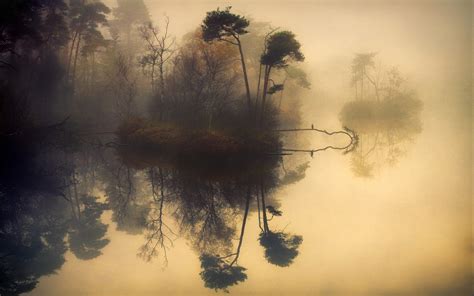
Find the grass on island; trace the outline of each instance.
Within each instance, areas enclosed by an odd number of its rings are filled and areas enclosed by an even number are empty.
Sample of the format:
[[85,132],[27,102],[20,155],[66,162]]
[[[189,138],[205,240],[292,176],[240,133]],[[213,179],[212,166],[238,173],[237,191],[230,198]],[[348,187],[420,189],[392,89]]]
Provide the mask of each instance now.
[[271,132],[253,131],[213,131],[198,129],[185,129],[173,125],[156,123],[140,119],[132,119],[122,123],[118,130],[119,146],[119,155],[126,164],[136,168],[143,168],[152,166],[169,167],[192,170],[198,173],[221,175],[252,174],[274,167],[279,158],[277,154],[281,147],[281,143],[277,134]]

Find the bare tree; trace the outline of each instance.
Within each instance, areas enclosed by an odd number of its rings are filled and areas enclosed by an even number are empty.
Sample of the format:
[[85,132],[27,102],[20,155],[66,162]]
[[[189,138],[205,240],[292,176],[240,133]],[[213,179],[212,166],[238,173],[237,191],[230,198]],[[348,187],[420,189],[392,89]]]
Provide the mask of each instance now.
[[[165,23],[161,32],[158,27],[154,26],[152,22],[140,27],[141,36],[146,41],[146,50],[144,55],[140,58],[139,62],[143,69],[150,72],[151,87],[153,94],[156,90],[156,71],[158,71],[159,85],[159,100],[161,104],[165,97],[165,65],[175,53],[175,38],[169,35],[169,17],[165,16]],[[160,119],[162,119],[162,111],[160,108]]]

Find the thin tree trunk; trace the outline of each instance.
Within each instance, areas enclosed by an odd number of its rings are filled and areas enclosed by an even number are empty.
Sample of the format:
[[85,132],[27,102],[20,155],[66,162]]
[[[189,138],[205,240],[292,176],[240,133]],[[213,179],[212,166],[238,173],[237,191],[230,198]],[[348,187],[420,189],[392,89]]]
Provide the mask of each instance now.
[[81,39],[81,35],[79,35],[79,37],[77,41],[75,53],[74,63],[73,68],[73,74],[72,79],[73,91],[75,88],[75,82],[76,74],[77,62],[79,50],[80,43]]
[[243,72],[246,90],[247,100],[248,110],[249,108],[249,113],[250,115],[251,107],[251,99],[250,90],[247,73],[245,61],[243,52],[241,44],[239,39],[237,39],[237,42],[241,59],[241,61]]
[[76,203],[77,213],[79,220],[81,219],[80,202],[78,197],[77,182],[75,175],[75,169],[74,169],[72,174],[73,180],[73,184],[74,196]]
[[160,80],[160,99],[161,103],[160,114],[160,120],[162,120],[163,114],[162,109],[163,111],[165,96],[165,91],[164,72],[164,63],[162,55],[160,58],[159,70]]
[[361,99],[364,100],[364,78],[365,70],[362,70],[363,74],[361,80]]
[[377,84],[375,80],[373,80],[369,77],[367,73],[364,72],[365,76],[367,79],[374,87],[377,100],[378,101],[380,101],[379,92],[378,84]]
[[92,52],[92,61],[91,70],[90,85],[90,89],[93,89],[93,85],[95,81],[95,52]]
[[72,59],[72,57],[74,49],[75,42],[78,35],[78,33],[77,31],[74,35],[71,45],[71,46],[68,58],[67,70],[66,75],[67,79],[69,79],[71,63]]
[[154,77],[155,67],[155,61],[153,61],[151,69],[151,85],[152,93],[154,93],[155,89],[155,81]]
[[284,86],[286,82],[286,77],[283,82],[283,88],[280,93],[279,108],[280,111],[281,109],[282,100],[284,91]]
[[270,232],[269,228],[268,223],[266,212],[265,197],[264,192],[263,183],[262,181],[260,189],[261,193],[262,207],[263,220],[264,228],[264,232],[266,233]]
[[356,83],[354,83],[355,88],[356,92],[356,100],[360,99],[359,98],[359,95],[357,87],[357,80]]
[[260,199],[259,194],[257,189],[256,199],[257,201],[257,205],[258,219],[258,223],[259,227],[263,233],[263,229],[261,223],[260,205]]
[[164,97],[164,90],[165,86],[164,79],[164,63],[163,58],[161,58],[159,66],[160,84],[160,93],[163,100]]
[[76,214],[74,203],[72,197],[73,199],[73,195],[71,191],[71,186],[68,186],[69,199],[69,203],[71,207],[71,211],[75,222],[76,221],[78,220],[78,218]]
[[271,70],[271,66],[266,66],[265,71],[264,81],[262,99],[262,104],[260,122],[262,126],[265,114],[266,99],[267,93],[268,83],[270,75]]
[[241,248],[243,241],[244,234],[246,225],[246,222],[249,210],[250,198],[250,186],[248,189],[248,195],[246,201],[246,205],[245,209],[244,214],[239,241],[239,243],[236,251],[236,255],[234,259],[231,263],[230,266],[231,266],[235,263],[236,263],[239,257]]
[[262,64],[260,63],[258,76],[257,91],[256,99],[255,104],[255,118],[257,124],[258,118],[259,100],[260,92],[261,76]]

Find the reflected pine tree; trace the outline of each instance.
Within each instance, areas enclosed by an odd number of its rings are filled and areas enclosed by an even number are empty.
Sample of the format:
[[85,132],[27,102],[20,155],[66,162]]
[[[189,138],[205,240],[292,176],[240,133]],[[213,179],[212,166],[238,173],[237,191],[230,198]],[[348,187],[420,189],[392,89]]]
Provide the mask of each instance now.
[[[259,207],[259,212],[261,208],[263,223],[263,228],[261,227],[259,215],[259,221],[261,232],[259,238],[260,245],[265,249],[265,257],[269,263],[279,266],[284,267],[291,265],[299,253],[298,249],[303,240],[302,236],[286,233],[282,231],[272,231],[269,227],[268,221],[272,220],[276,216],[281,216],[282,212],[269,205],[266,205],[265,194],[265,188],[262,182],[260,186],[260,195],[256,199],[260,198]],[[268,219],[267,212],[273,215]]]
[[102,254],[101,250],[110,242],[108,238],[104,238],[108,226],[100,221],[100,217],[105,209],[106,208],[105,204],[98,202],[97,197],[89,196],[83,196],[80,200],[81,204],[78,209],[69,232],[69,248],[76,257],[83,260],[89,260],[97,257]]
[[246,268],[237,265],[238,258],[239,258],[244,236],[249,209],[251,196],[249,186],[245,205],[244,216],[243,216],[240,236],[236,252],[222,257],[205,253],[200,256],[201,266],[202,271],[200,273],[206,287],[217,290],[221,289],[221,290],[228,292],[227,288],[237,284],[246,280],[247,276],[245,273]]
[[245,273],[246,268],[239,266],[234,266],[227,263],[221,258],[211,255],[205,254],[200,257],[202,271],[200,272],[201,277],[205,283],[205,287],[217,290],[222,290],[228,292],[227,287],[235,285],[246,280],[247,276]]
[[0,295],[17,295],[31,291],[35,288],[40,277],[56,272],[65,262],[64,255],[67,249],[64,239],[67,232],[69,219],[67,212],[67,204],[64,200],[38,194],[30,196],[16,196],[18,200],[7,202],[2,198],[0,229]]

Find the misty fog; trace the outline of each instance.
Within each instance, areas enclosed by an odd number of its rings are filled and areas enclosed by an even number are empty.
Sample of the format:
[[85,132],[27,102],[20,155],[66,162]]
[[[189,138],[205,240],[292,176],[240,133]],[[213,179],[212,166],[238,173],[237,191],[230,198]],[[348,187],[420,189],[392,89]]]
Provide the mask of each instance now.
[[275,1],[107,0],[5,0],[0,5],[0,295],[249,295],[470,295],[472,290],[472,3],[468,1],[351,1]]

